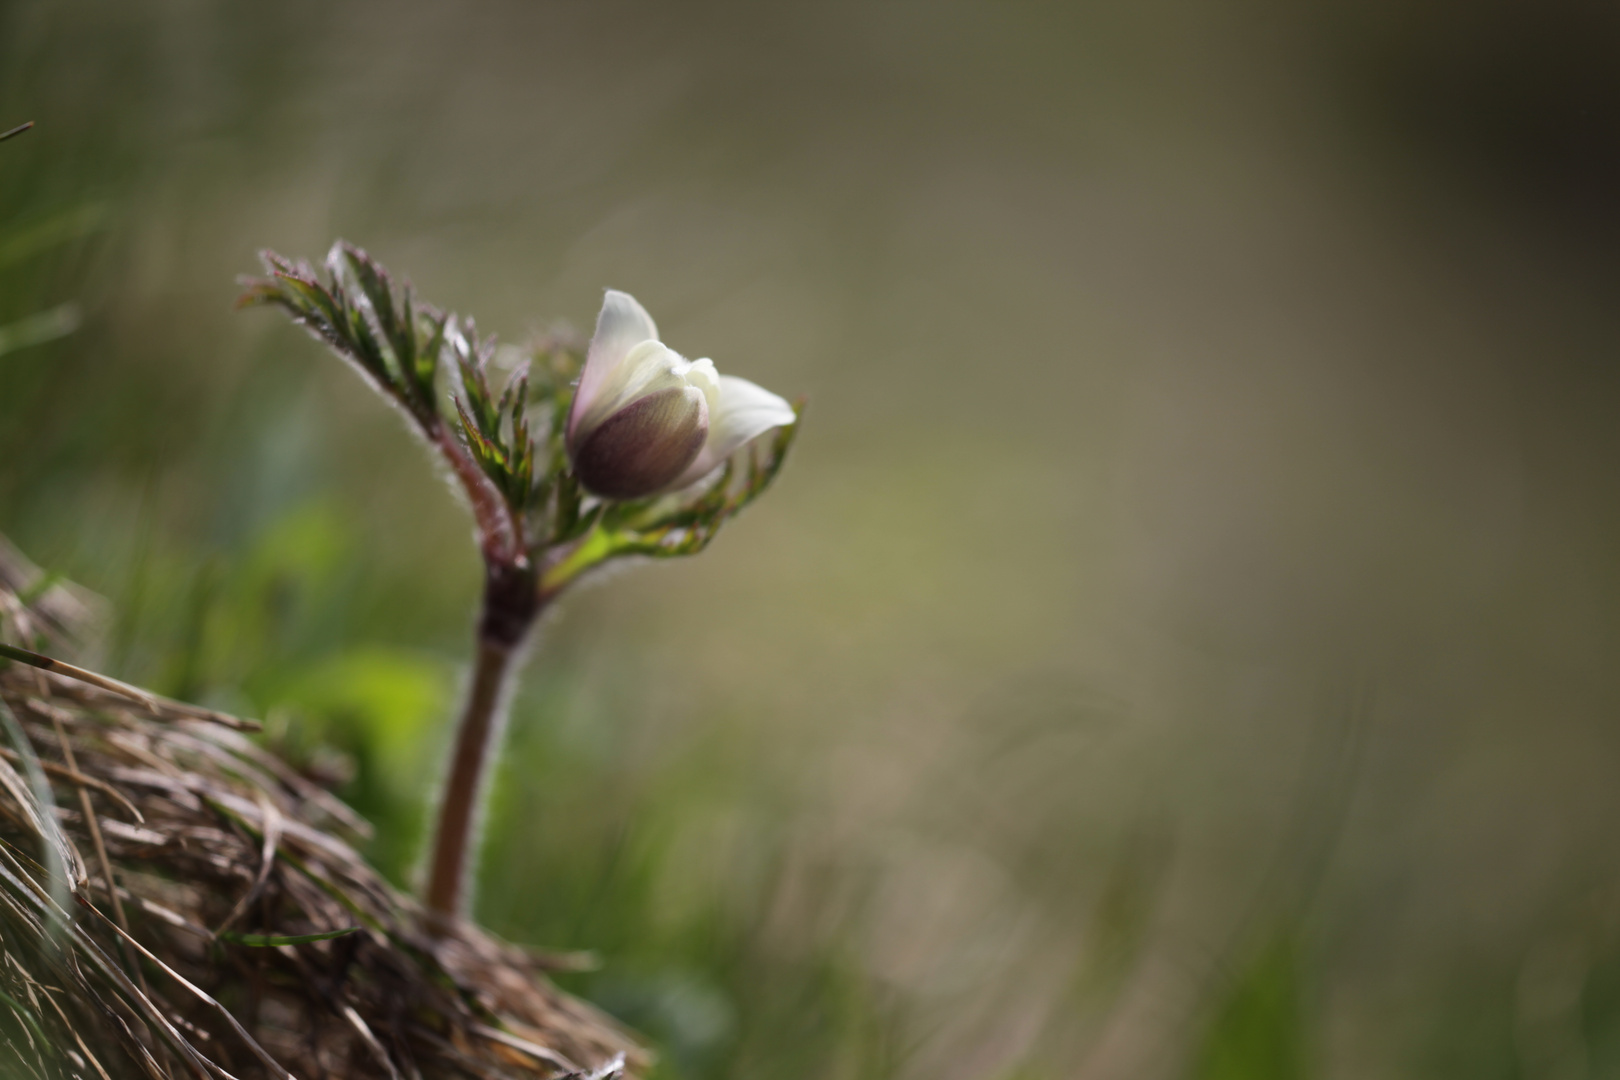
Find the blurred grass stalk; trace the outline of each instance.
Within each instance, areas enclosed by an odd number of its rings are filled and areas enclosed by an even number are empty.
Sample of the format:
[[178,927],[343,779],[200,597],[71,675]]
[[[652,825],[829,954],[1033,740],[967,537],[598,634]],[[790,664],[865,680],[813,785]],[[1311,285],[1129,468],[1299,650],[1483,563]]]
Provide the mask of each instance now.
[[[0,356],[32,346],[46,343],[73,333],[82,321],[80,309],[75,303],[67,302],[0,327]],[[0,265],[11,262],[53,242],[62,229],[54,227],[56,223],[48,222],[45,229],[26,232],[0,245]],[[34,128],[34,121],[27,121],[0,133],[0,143],[18,136]]]
[[78,304],[67,302],[0,327],[0,356],[62,338],[74,332],[81,325],[82,317]]

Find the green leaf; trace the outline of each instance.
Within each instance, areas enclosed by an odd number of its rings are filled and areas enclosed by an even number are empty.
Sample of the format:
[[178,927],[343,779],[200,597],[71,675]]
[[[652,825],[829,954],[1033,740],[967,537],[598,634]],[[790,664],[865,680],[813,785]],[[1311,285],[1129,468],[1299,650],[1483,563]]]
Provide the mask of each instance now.
[[50,1040],[46,1035],[33,1012],[8,994],[0,990],[0,1003],[5,1005],[21,1018],[42,1046],[51,1046]]
[[109,206],[104,203],[89,203],[64,210],[37,221],[23,228],[12,229],[10,236],[0,245],[0,268],[24,260],[58,245],[82,238],[106,227],[110,220]]
[[398,290],[382,267],[359,249],[339,241],[325,259],[328,279],[324,284],[307,262],[295,262],[270,251],[260,252],[270,278],[247,280],[237,306],[279,305],[341,357],[354,364],[380,390],[405,408],[426,431],[440,422],[433,387],[450,317],[428,310],[418,319],[418,304],[408,288]]
[[363,929],[360,925],[333,931],[305,935],[283,936],[257,935],[226,932],[219,935],[219,939],[250,947],[275,947],[308,943],[334,939],[350,935]]
[[431,399],[438,366],[445,345],[447,328],[451,316],[429,310],[420,314],[420,319],[430,330],[425,342],[418,350],[415,371],[417,380],[424,388],[427,397]]
[[70,302],[62,304],[5,326],[0,326],[0,356],[61,338],[75,331],[80,324],[81,318],[78,306]]
[[1207,1033],[1191,1075],[1197,1080],[1303,1080],[1308,1075],[1304,1018],[1295,951],[1290,938],[1282,935],[1256,955],[1228,988]]

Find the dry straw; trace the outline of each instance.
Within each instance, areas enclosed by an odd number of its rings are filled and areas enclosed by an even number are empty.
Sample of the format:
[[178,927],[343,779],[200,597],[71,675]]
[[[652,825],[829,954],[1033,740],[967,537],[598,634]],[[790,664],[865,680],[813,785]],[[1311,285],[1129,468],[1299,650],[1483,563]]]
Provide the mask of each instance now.
[[368,828],[348,807],[243,735],[246,722],[153,695],[38,654],[61,652],[86,614],[85,599],[67,586],[44,583],[38,571],[0,540],[0,623],[7,643],[0,683],[0,858],[0,1076],[63,1080],[283,1078],[532,1078],[596,1072],[604,1077],[647,1064],[645,1052],[609,1018],[551,985],[544,972],[559,962],[503,943],[467,923],[434,925],[415,901],[389,885],[351,846]]

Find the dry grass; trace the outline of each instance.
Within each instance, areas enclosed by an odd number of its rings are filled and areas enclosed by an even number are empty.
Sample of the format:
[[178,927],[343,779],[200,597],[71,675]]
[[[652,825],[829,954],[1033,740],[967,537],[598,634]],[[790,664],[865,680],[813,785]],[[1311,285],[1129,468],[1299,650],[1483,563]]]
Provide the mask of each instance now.
[[[31,666],[14,647],[0,677],[4,747],[0,749],[0,1076],[48,1078],[350,1078],[550,1077],[596,1070],[604,1075],[645,1064],[645,1053],[610,1019],[552,986],[543,973],[550,962],[463,924],[436,930],[416,903],[387,884],[350,846],[368,828],[345,805],[245,737],[242,722],[57,665]],[[62,650],[87,609],[85,597],[62,585],[42,588],[37,571],[7,546],[0,545],[0,620],[6,642]]]

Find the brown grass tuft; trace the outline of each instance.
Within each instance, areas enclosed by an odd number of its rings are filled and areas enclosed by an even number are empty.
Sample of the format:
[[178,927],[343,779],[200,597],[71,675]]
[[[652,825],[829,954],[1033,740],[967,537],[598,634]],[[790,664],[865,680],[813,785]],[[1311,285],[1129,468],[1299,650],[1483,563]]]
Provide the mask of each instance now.
[[0,541],[0,624],[10,660],[0,671],[0,1042],[0,1075],[55,1080],[274,1078],[527,1078],[617,1072],[646,1064],[646,1053],[607,1016],[550,985],[546,961],[465,924],[434,929],[417,903],[388,884],[350,846],[369,829],[347,806],[241,734],[249,724],[25,656],[17,647],[60,649],[85,609],[85,597],[61,585],[41,589],[38,572]]

